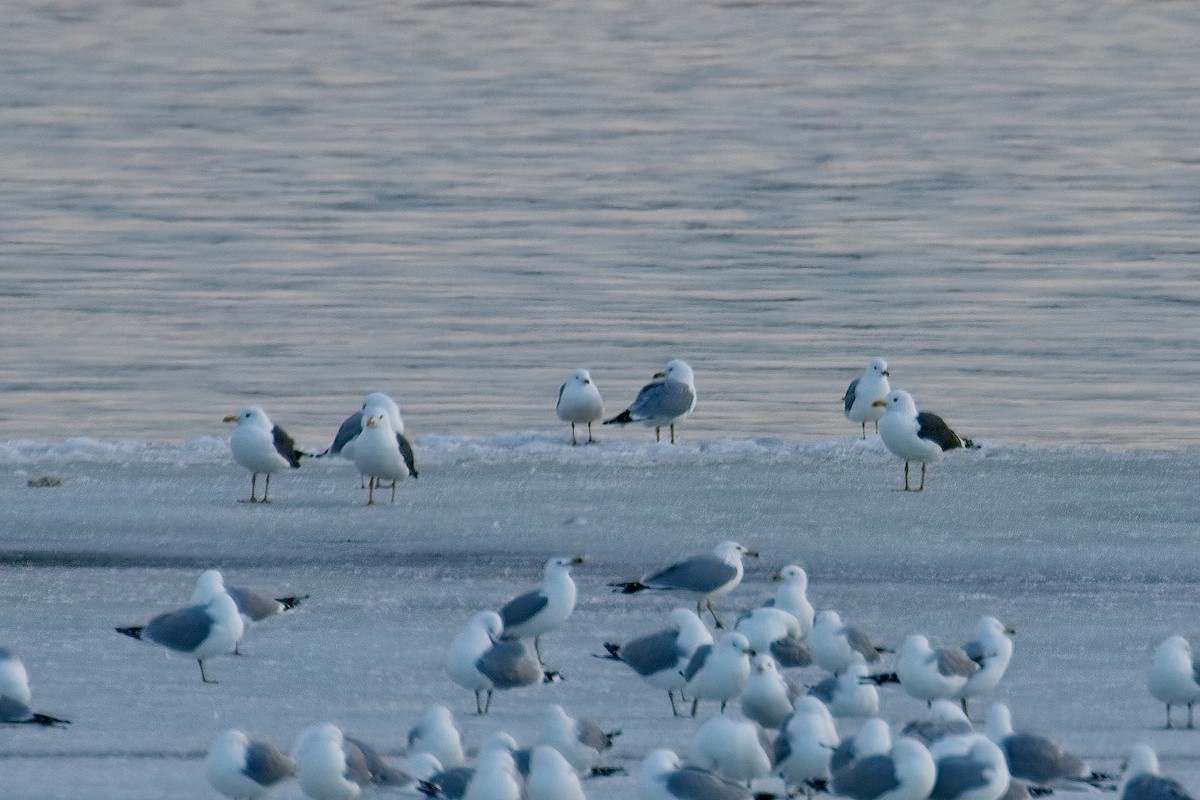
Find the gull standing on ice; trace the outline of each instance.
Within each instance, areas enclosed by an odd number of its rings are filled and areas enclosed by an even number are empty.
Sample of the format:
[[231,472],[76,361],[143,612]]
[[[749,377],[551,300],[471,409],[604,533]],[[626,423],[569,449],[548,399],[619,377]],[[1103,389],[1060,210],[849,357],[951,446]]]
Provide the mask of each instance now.
[[414,479],[418,477],[411,443],[404,434],[405,428],[399,407],[391,397],[381,392],[375,392],[365,396],[359,411],[352,414],[343,421],[330,448],[316,456],[339,455],[353,462],[357,437],[361,434],[365,418],[363,412],[372,407],[381,407],[386,411],[408,469]]
[[914,739],[903,737],[895,742],[887,754],[869,756],[855,760],[833,774],[833,793],[855,800],[926,800],[936,783],[936,767],[926,747]]
[[820,612],[807,639],[814,663],[823,669],[836,675],[854,663],[862,662],[873,664],[880,661],[883,650],[873,644],[863,629],[852,623],[844,623],[837,611],[827,609]]
[[850,383],[843,398],[845,418],[853,422],[860,422],[862,427],[862,438],[866,440],[865,427],[866,421],[873,421],[878,434],[879,422],[885,410],[875,405],[875,401],[884,399],[890,390],[886,360],[874,357],[868,364],[862,375]]
[[410,756],[420,753],[427,753],[435,757],[443,768],[461,767],[465,760],[461,736],[449,709],[441,705],[433,705],[426,709],[418,723],[410,729],[407,739],[407,751]]
[[773,744],[770,738],[759,724],[735,712],[715,715],[706,720],[698,727],[691,740],[689,752],[689,761],[697,766],[714,771],[733,781],[748,782],[771,773]]
[[230,729],[218,735],[211,744],[205,762],[206,776],[214,789],[233,800],[256,800],[263,797],[296,774],[296,761],[286,753],[269,742],[249,739],[245,733],[236,729]]
[[887,722],[877,716],[866,720],[853,735],[842,740],[833,751],[830,761],[830,768],[835,773],[856,760],[877,755],[887,755],[893,744],[890,727]]
[[724,711],[727,703],[742,693],[750,672],[749,656],[753,653],[745,636],[736,632],[728,632],[711,645],[703,645],[697,648],[683,673],[687,682],[685,691],[693,698],[691,717],[695,718],[701,700],[715,700],[721,702],[721,710]]
[[487,610],[476,615],[451,643],[446,658],[446,671],[453,682],[474,691],[478,715],[488,713],[494,691],[533,685],[543,681],[546,677],[535,655],[522,640],[502,640],[503,624],[499,615]]
[[879,713],[879,694],[866,664],[861,661],[850,664],[837,674],[829,676],[810,688],[808,694],[821,700],[836,718],[871,717]]
[[929,746],[943,737],[968,734],[974,732],[973,725],[960,705],[945,699],[937,699],[931,703],[925,718],[909,721],[902,730],[902,734],[916,738]]
[[735,624],[734,629],[745,635],[756,652],[769,654],[783,667],[805,667],[812,664],[812,657],[801,633],[801,624],[793,615],[777,607],[759,606],[739,618]]
[[1186,705],[1188,712],[1187,728],[1194,728],[1193,705],[1200,700],[1200,659],[1196,658],[1188,641],[1182,636],[1174,635],[1165,639],[1157,645],[1148,676],[1148,687],[1151,694],[1166,705],[1166,728],[1172,728],[1171,705]]
[[982,734],[973,733],[964,735],[944,737],[930,747],[930,753],[935,763],[937,771],[936,781],[930,796],[932,800],[1000,800],[1008,791],[1011,780],[1004,754],[995,743]]
[[[273,598],[245,588],[225,586],[222,574],[217,570],[207,570],[199,576],[190,603],[194,605],[206,605],[215,595],[225,592],[233,599],[243,620],[244,632],[249,630],[252,625],[296,607],[309,596],[294,596],[279,598]],[[234,650],[234,654],[240,654],[240,639]]]
[[1062,750],[1059,745],[1045,737],[1035,734],[1014,731],[1009,708],[1000,702],[991,706],[987,714],[987,735],[1004,752],[1012,777],[1028,782],[1033,786],[1044,787],[1063,780],[1088,781],[1093,777],[1091,769],[1080,757]]
[[368,478],[368,505],[374,504],[373,491],[386,480],[391,480],[391,499],[394,503],[396,484],[410,474],[400,442],[400,438],[393,428],[390,416],[383,406],[372,406],[363,411],[363,430],[355,441],[354,462],[359,472]]
[[921,483],[914,491],[923,491],[927,464],[941,460],[945,451],[961,448],[972,449],[978,447],[969,439],[961,439],[938,415],[928,412],[918,412],[912,396],[904,390],[894,390],[883,400],[877,400],[873,405],[884,408],[885,412],[879,423],[880,435],[887,449],[905,461],[905,491],[910,491],[909,478],[909,461],[921,461]]
[[805,697],[798,700],[793,715],[788,719],[775,740],[773,757],[775,770],[790,786],[809,785],[826,785],[832,776],[830,767],[832,754],[839,744],[839,737],[833,717],[821,701],[814,697]]
[[214,594],[206,603],[192,605],[156,616],[144,626],[117,628],[118,632],[136,639],[150,641],[161,645],[176,653],[196,659],[199,665],[203,683],[217,683],[206,676],[204,661],[216,655],[229,654],[233,652],[244,631],[244,623],[235,603],[226,591]]
[[1120,800],[1191,800],[1191,796],[1183,786],[1175,779],[1161,776],[1157,757],[1150,745],[1138,744],[1131,749],[1120,791]]
[[920,634],[913,634],[906,639],[900,650],[896,663],[896,675],[901,686],[909,695],[930,705],[934,699],[959,698],[970,677],[980,670],[979,664],[969,658],[962,648],[951,646],[932,647],[927,637]]
[[292,438],[281,427],[273,425],[262,408],[250,407],[223,418],[224,423],[237,423],[230,441],[231,451],[235,462],[252,472],[252,488],[248,502],[257,502],[256,483],[258,474],[265,474],[266,478],[262,503],[269,503],[269,484],[271,474],[289,468],[299,468],[301,456],[308,455],[296,449]]
[[505,604],[499,611],[504,627],[503,638],[512,639],[533,637],[535,650],[539,662],[543,661],[540,646],[540,637],[562,626],[575,608],[577,597],[577,588],[570,573],[571,567],[584,564],[584,558],[578,556],[571,558],[561,557],[549,559],[545,564],[543,582],[540,588],[517,596]]
[[604,643],[609,655],[600,657],[622,661],[654,686],[667,691],[674,716],[679,716],[675,695],[677,691],[681,697],[687,681],[683,674],[693,655],[700,646],[713,644],[713,637],[697,614],[688,608],[676,608],[668,615],[673,627],[635,638],[622,644]]
[[776,608],[792,614],[800,625],[799,636],[803,640],[811,632],[815,618],[815,610],[807,597],[808,577],[806,571],[798,565],[790,564],[777,571],[772,579],[779,584],[774,597],[766,602],[763,606]]
[[652,751],[644,757],[639,771],[638,786],[638,800],[751,800],[752,794],[746,786],[733,782],[714,772],[694,765],[685,766],[673,751],[664,748]]
[[976,626],[974,638],[966,643],[963,648],[968,657],[979,664],[980,669],[970,676],[961,693],[961,701],[964,714],[968,714],[968,699],[990,691],[995,688],[1003,677],[1011,661],[1014,648],[1011,636],[1015,633],[1015,629],[991,616],[982,616]]
[[32,697],[28,681],[28,673],[21,659],[9,649],[0,645],[0,724],[37,724],[45,726],[52,726],[60,724],[69,724],[69,720],[61,719],[35,712],[30,707]]
[[522,779],[517,769],[512,752],[502,747],[488,747],[481,751],[476,761],[476,765],[467,782],[462,795],[463,800],[520,800]]
[[725,627],[716,613],[712,600],[730,592],[741,582],[744,572],[742,556],[758,557],[758,553],[731,540],[718,545],[709,553],[697,555],[664,568],[644,577],[638,581],[608,584],[628,594],[635,593],[646,589],[665,590],[676,590],[698,595],[697,614],[701,613],[705,604],[712,615],[717,628]]
[[588,370],[580,368],[573,371],[560,388],[556,408],[558,419],[571,424],[572,444],[577,445],[575,428],[577,424],[587,424],[588,430],[587,444],[595,443],[592,433],[592,423],[603,418],[604,408],[603,401],[599,391],[592,379]]
[[655,374],[652,381],[641,389],[630,407],[615,417],[605,420],[603,424],[627,424],[633,422],[641,422],[656,429],[656,441],[661,441],[661,427],[670,425],[670,443],[675,444],[675,423],[686,418],[694,409],[697,399],[692,368],[684,360],[674,359],[667,363],[666,370]]
[[613,770],[597,766],[603,754],[611,748],[615,737],[619,735],[620,731],[606,731],[590,719],[577,719],[571,716],[559,704],[553,704],[548,707],[544,716],[538,744],[550,746],[558,750],[571,766],[581,775],[594,774],[598,775],[613,774]]
[[383,761],[376,752],[359,741],[346,736],[334,724],[322,723],[305,729],[298,735],[291,749],[291,755],[297,764],[296,777],[304,793],[315,800],[353,800],[360,796],[364,788],[374,785],[387,786],[397,785],[407,780],[407,775]]

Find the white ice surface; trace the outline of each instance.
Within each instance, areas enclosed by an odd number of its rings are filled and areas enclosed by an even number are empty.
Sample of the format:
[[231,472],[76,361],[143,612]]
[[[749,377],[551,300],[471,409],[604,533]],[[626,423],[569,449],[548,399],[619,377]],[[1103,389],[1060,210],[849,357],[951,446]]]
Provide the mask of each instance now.
[[[1170,633],[1197,634],[1196,451],[1122,452],[1086,447],[1056,449],[987,444],[981,452],[955,453],[931,469],[924,494],[899,493],[900,467],[875,438],[808,446],[769,441],[714,441],[658,446],[611,437],[597,446],[571,448],[559,432],[462,439],[429,437],[417,441],[422,476],[401,486],[396,503],[367,508],[352,464],[316,461],[275,477],[270,506],[244,505],[245,471],[232,463],[221,439],[180,445],[0,443],[0,575],[1,641],[19,653],[29,669],[35,709],[74,721],[68,728],[0,727],[0,771],[7,800],[216,798],[203,776],[203,752],[216,732],[234,726],[285,745],[306,725],[328,719],[400,760],[406,732],[427,705],[441,702],[453,710],[470,750],[499,728],[530,744],[548,702],[624,732],[606,760],[635,772],[640,756],[660,745],[683,751],[700,721],[671,718],[666,697],[621,665],[592,658],[602,644],[660,628],[678,599],[667,593],[615,595],[604,584],[732,538],[761,551],[742,585],[718,604],[726,619],[772,595],[772,571],[793,561],[808,569],[813,604],[838,609],[892,647],[916,630],[951,644],[968,638],[982,613],[1017,626],[1013,664],[994,696],[1011,705],[1017,727],[1048,734],[1102,769],[1115,771],[1133,743],[1147,741],[1158,751],[1165,772],[1200,790],[1200,731],[1163,731],[1163,707],[1147,692],[1145,678],[1153,645]],[[438,663],[450,636],[477,610],[495,607],[538,580],[548,556],[587,554],[576,574],[580,602],[569,624],[542,641],[548,663],[564,674],[564,682],[497,694],[490,717],[475,717],[473,697],[446,678]],[[249,632],[242,657],[216,658],[208,666],[219,685],[202,685],[195,664],[113,632],[185,602],[201,569],[220,567],[230,582],[280,594],[311,594],[301,607]],[[924,705],[892,687],[883,691],[882,714],[896,725],[924,713]],[[585,780],[591,800],[633,796],[633,776]],[[59,488],[28,488],[25,480],[51,474],[64,479]],[[971,706],[976,719],[988,702],[982,697]],[[293,783],[279,797],[302,797]]]

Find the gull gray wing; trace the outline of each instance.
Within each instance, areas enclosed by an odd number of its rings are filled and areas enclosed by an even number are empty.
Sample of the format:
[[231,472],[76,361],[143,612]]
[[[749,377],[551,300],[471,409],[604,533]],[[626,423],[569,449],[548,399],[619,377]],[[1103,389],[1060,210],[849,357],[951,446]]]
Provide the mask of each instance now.
[[1014,777],[1027,780],[1040,786],[1059,779],[1080,777],[1085,770],[1085,764],[1079,757],[1065,752],[1050,740],[1038,735],[1023,733],[1015,733],[1004,739],[1001,747],[1005,752],[1011,773]]
[[1193,654],[1192,659],[1192,671],[1193,681],[1200,684],[1200,656]]
[[650,383],[642,388],[629,409],[629,414],[633,420],[673,419],[690,411],[695,400],[695,394],[691,387],[679,381],[671,380],[660,380]]
[[438,787],[442,796],[456,800],[464,795],[467,786],[474,772],[472,767],[455,767],[435,774],[428,782]]
[[972,759],[968,754],[941,758],[936,765],[936,781],[930,796],[931,800],[953,800],[969,790],[984,786],[989,782],[987,772],[991,770],[991,766]]
[[895,764],[890,756],[882,755],[873,755],[853,762],[837,772],[833,777],[833,793],[857,800],[873,800],[883,794],[896,788],[900,785],[895,772]]
[[406,773],[387,762],[377,750],[359,739],[347,736],[344,740],[358,750],[362,757],[369,776],[369,781],[377,785],[392,785],[404,783],[408,783],[411,779]]
[[298,468],[300,465],[299,459],[303,454],[295,448],[294,440],[280,427],[277,425],[272,428],[273,441],[276,451],[286,460],[292,468]]
[[668,775],[665,787],[672,796],[681,800],[749,800],[751,794],[747,788],[726,779],[710,771],[693,766],[686,766]]
[[978,640],[972,640],[963,645],[963,652],[973,661],[981,665],[988,655],[984,647],[983,643]]
[[0,723],[17,723],[30,721],[33,716],[33,711],[28,705],[11,697],[0,695]]
[[1193,800],[1189,794],[1179,782],[1173,779],[1157,775],[1147,774],[1140,774],[1127,781],[1120,800]]
[[592,721],[587,719],[582,719],[577,721],[576,732],[578,741],[590,748],[600,752],[610,749],[613,744],[613,735],[605,731]]
[[780,731],[774,742],[772,753],[772,764],[777,767],[788,758],[792,752],[791,740],[786,731],[787,726],[791,719],[791,715],[789,715],[780,726]]
[[534,590],[515,597],[503,606],[499,612],[505,629],[526,623],[540,611],[548,605],[549,598],[538,590]]
[[822,701],[823,703],[828,704],[832,701],[838,685],[838,680],[836,676],[829,676],[809,688],[808,694]]
[[621,646],[618,651],[618,657],[642,676],[649,676],[667,669],[674,669],[681,655],[677,641],[678,631],[674,629],[669,629],[637,638]]
[[944,451],[963,447],[963,442],[957,434],[951,430],[941,417],[928,412],[919,412],[916,417],[918,425],[917,436],[922,439],[934,442]]
[[396,433],[399,450],[402,458],[410,474],[414,479],[419,477],[415,462],[415,455],[411,441],[403,433]]
[[975,661],[969,658],[962,649],[950,647],[945,647],[936,649],[935,654],[939,673],[945,676],[954,676],[969,677],[980,669],[980,665]]
[[844,406],[844,411],[848,413],[853,407],[856,397],[856,390],[860,379],[856,378],[850,382],[843,398]]
[[810,650],[802,639],[790,635],[770,643],[771,656],[782,666],[786,668],[810,666],[813,662]]
[[685,680],[690,682],[697,672],[701,669],[708,659],[712,652],[713,648],[713,644],[704,644],[697,648],[691,657],[683,673]]
[[845,636],[851,648],[862,655],[868,663],[873,663],[880,659],[880,652],[863,629],[852,623],[847,623],[844,627]]
[[338,429],[334,440],[326,454],[338,455],[346,445],[361,433],[362,421],[362,411],[354,413],[345,419]]
[[240,613],[246,615],[255,623],[281,612],[284,608],[283,604],[273,598],[267,597],[249,589],[233,587],[226,587],[226,591],[234,601]]
[[242,773],[261,786],[268,787],[295,776],[296,764],[292,758],[278,748],[268,743],[255,741],[249,744],[246,751],[246,765]]
[[504,689],[530,685],[540,682],[544,675],[535,657],[522,640],[503,640],[496,643],[476,661],[476,668],[499,689]]
[[204,606],[196,605],[155,616],[143,629],[143,636],[159,644],[180,652],[189,652],[194,650],[210,635],[214,622]]
[[645,578],[641,582],[650,588],[661,589],[675,589],[704,594],[717,589],[737,576],[737,569],[714,554],[702,554],[667,567]]

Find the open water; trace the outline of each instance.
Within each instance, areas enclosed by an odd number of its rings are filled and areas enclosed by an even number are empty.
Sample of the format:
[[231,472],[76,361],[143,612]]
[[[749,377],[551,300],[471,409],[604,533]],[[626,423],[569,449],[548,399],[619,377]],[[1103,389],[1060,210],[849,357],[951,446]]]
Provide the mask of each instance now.
[[875,354],[889,358],[894,381],[966,434],[1020,443],[1169,448],[1200,443],[1200,240],[1200,4],[1185,2],[620,0],[568,1],[254,0],[11,0],[0,50],[0,439],[186,441],[223,432],[218,419],[245,404],[260,404],[304,444],[320,444],[368,390],[385,389],[400,400],[411,434],[465,435],[553,427],[556,389],[572,366],[590,366],[614,414],[669,357],[686,357],[696,370],[700,402],[684,436],[818,440],[854,435],[839,411],[843,388]]

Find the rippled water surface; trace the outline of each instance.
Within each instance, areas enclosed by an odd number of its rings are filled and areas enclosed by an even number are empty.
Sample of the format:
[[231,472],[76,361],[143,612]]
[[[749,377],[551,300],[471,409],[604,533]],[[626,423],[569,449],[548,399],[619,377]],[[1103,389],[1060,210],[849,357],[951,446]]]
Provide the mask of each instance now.
[[589,365],[615,414],[670,356],[686,357],[695,366],[701,402],[684,435],[821,439],[853,435],[840,413],[841,392],[872,355],[888,357],[895,382],[968,434],[1026,443],[1096,443],[1157,448],[1200,443],[1200,241],[1199,5],[1189,2],[645,2],[159,1],[135,3],[14,0],[6,6],[0,67],[0,438],[184,440],[221,431],[220,416],[253,401],[305,442],[320,443],[368,390],[385,389],[400,399],[411,433],[462,434],[554,426],[554,393],[571,366]]

